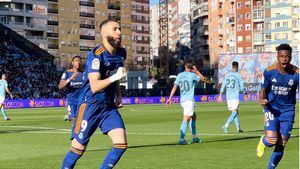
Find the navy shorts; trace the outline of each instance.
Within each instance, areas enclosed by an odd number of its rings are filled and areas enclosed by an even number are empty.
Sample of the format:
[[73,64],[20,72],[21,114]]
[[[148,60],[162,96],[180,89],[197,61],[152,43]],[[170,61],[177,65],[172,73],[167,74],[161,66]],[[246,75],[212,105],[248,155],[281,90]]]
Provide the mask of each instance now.
[[73,126],[72,131],[72,138],[76,138],[76,139],[79,143],[83,145],[87,145],[89,141],[90,138],[98,127],[99,127],[103,134],[107,134],[110,131],[117,128],[121,128],[125,129],[125,127],[122,118],[120,114],[116,108],[108,105],[106,104],[92,103],[86,102],[88,103],[82,103],[79,108],[76,120]]
[[77,111],[78,107],[78,105],[73,103],[69,104],[68,103],[67,107],[69,114],[69,118],[75,118],[76,116]]
[[281,113],[278,111],[274,111],[276,110],[270,111],[269,109],[265,108],[264,110],[265,122],[264,126],[264,130],[277,131],[277,132],[285,137],[289,138],[290,137],[293,126],[294,121],[292,120],[294,116],[293,114],[295,113],[291,112]]

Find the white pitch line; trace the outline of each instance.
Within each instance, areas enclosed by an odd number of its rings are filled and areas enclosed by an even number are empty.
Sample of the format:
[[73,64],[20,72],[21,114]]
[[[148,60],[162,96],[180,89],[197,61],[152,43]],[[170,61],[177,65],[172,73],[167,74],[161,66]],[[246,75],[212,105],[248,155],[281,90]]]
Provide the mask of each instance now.
[[[21,133],[41,134],[70,134],[71,130],[69,129],[60,129],[47,127],[33,126],[0,126],[0,128],[23,128],[36,129],[53,130],[57,130],[52,132],[50,131],[25,131]],[[203,136],[260,136],[263,134],[253,133],[227,133],[229,134],[221,133],[200,133],[196,135]],[[128,135],[178,135],[178,133],[143,133],[131,132],[127,132]],[[291,135],[294,136],[298,136],[296,135]],[[190,135],[192,134],[188,134],[186,135]]]

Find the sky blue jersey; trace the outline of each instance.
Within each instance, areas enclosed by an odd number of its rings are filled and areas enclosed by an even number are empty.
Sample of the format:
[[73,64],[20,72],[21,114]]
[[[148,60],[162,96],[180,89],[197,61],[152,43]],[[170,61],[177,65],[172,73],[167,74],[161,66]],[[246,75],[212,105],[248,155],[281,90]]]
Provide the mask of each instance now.
[[185,71],[178,74],[174,83],[177,87],[178,85],[180,89],[180,97],[181,102],[183,102],[189,100],[194,101],[194,92],[196,84],[200,81],[200,77],[196,74],[192,72],[189,72]]
[[7,81],[5,80],[0,80],[0,97],[5,97],[6,92],[6,88],[8,87]]
[[226,90],[226,96],[227,100],[235,99],[239,100],[239,95],[240,91],[243,91],[243,93],[246,93],[246,89],[245,89],[241,75],[239,73],[231,71],[227,76],[226,76],[222,83],[221,90],[220,88],[220,93],[224,93],[225,88]]

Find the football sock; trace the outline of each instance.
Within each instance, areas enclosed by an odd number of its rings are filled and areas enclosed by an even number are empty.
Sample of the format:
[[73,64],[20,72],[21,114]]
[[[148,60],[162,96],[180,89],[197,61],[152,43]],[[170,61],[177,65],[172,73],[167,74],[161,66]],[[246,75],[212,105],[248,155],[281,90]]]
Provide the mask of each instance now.
[[283,145],[277,145],[276,144],[275,149],[270,158],[269,162],[268,169],[275,169],[276,165],[277,166],[281,159],[283,155],[284,147]]
[[85,150],[75,149],[77,148],[71,147],[70,151],[67,154],[64,159],[61,169],[73,169],[78,159],[81,157]]
[[101,166],[100,165],[100,169],[110,169],[114,167],[117,163],[125,151],[126,151],[127,147],[127,143],[120,143],[118,144],[114,144],[113,148],[109,151],[104,160]]
[[7,119],[7,115],[5,110],[3,106],[1,109],[1,112],[4,118]]
[[239,118],[238,117],[238,113],[237,113],[235,118],[234,119],[235,124],[237,129],[240,129]]
[[182,122],[180,129],[180,140],[184,140],[186,134],[187,126],[187,122],[183,121]]
[[228,119],[225,125],[226,128],[228,128],[228,127],[235,118],[237,116],[237,112],[232,112],[232,113]]
[[192,119],[189,124],[190,124],[190,129],[192,134],[194,138],[197,137],[196,134],[196,120],[194,120]]

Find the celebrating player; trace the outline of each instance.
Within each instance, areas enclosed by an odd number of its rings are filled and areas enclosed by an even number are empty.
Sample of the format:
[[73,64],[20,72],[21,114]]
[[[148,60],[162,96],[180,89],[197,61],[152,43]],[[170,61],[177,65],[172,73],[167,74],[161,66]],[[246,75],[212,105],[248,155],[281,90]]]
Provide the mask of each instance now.
[[292,54],[292,48],[287,44],[282,44],[277,47],[277,59],[278,63],[276,63],[271,66],[267,67],[264,73],[264,80],[260,94],[260,104],[264,107],[265,121],[264,126],[265,134],[261,138],[257,147],[257,156],[261,158],[264,153],[265,147],[271,147],[275,145],[275,149],[271,156],[270,161],[269,159],[268,169],[274,169],[278,164],[282,158],[285,145],[289,139],[292,129],[294,121],[295,113],[296,95],[297,89],[299,85],[299,69],[295,66],[290,63],[292,59],[291,52]]
[[239,121],[238,115],[239,99],[239,94],[240,90],[244,92],[246,94],[244,99],[248,99],[249,95],[247,93],[243,83],[241,75],[238,72],[238,62],[234,61],[233,63],[232,61],[232,70],[225,78],[222,83],[219,96],[218,97],[218,101],[222,101],[222,94],[226,87],[226,93],[227,103],[228,109],[232,112],[226,123],[223,127],[225,133],[228,133],[228,127],[231,123],[233,121],[235,122],[237,130],[237,132],[243,132],[243,131],[240,126]]
[[4,104],[6,93],[7,92],[10,96],[12,99],[13,97],[9,89],[8,88],[8,84],[6,80],[6,75],[4,74],[2,74],[2,79],[0,81],[0,104],[1,112],[5,120],[10,120],[10,118],[8,117],[4,108]]
[[166,103],[167,106],[170,106],[172,102],[172,98],[174,95],[178,87],[180,88],[180,99],[181,105],[183,109],[183,120],[181,124],[180,131],[180,138],[178,142],[179,145],[183,145],[190,144],[190,142],[186,141],[185,138],[187,127],[190,121],[190,126],[191,132],[193,136],[192,143],[198,143],[202,140],[198,138],[196,134],[196,114],[194,111],[195,104],[194,97],[194,92],[196,84],[200,81],[204,81],[205,79],[203,75],[198,71],[197,67],[193,65],[193,63],[191,59],[187,59],[184,64],[185,66],[185,71],[178,74],[175,81],[169,97]]
[[110,20],[104,20],[100,26],[100,30],[103,44],[100,45],[91,50],[88,54],[84,76],[86,77],[81,94],[84,99],[80,106],[75,127],[73,131],[73,138],[70,151],[66,155],[61,168],[64,169],[71,169],[75,167],[76,162],[83,154],[89,142],[90,138],[98,127],[101,129],[102,133],[109,136],[113,143],[113,146],[106,156],[100,168],[103,169],[109,169],[115,166],[127,148],[127,144],[125,128],[122,118],[117,109],[121,103],[121,94],[119,84],[120,79],[126,76],[126,71],[123,67],[124,61],[126,57],[126,50],[121,47],[121,33],[120,26],[117,22]]
[[59,85],[59,89],[66,88],[67,92],[67,109],[68,111],[66,116],[64,117],[65,121],[68,120],[75,119],[76,113],[78,106],[78,98],[80,93],[83,82],[83,74],[81,70],[82,59],[80,56],[76,55],[72,57],[72,69],[70,69],[64,72],[61,78]]

